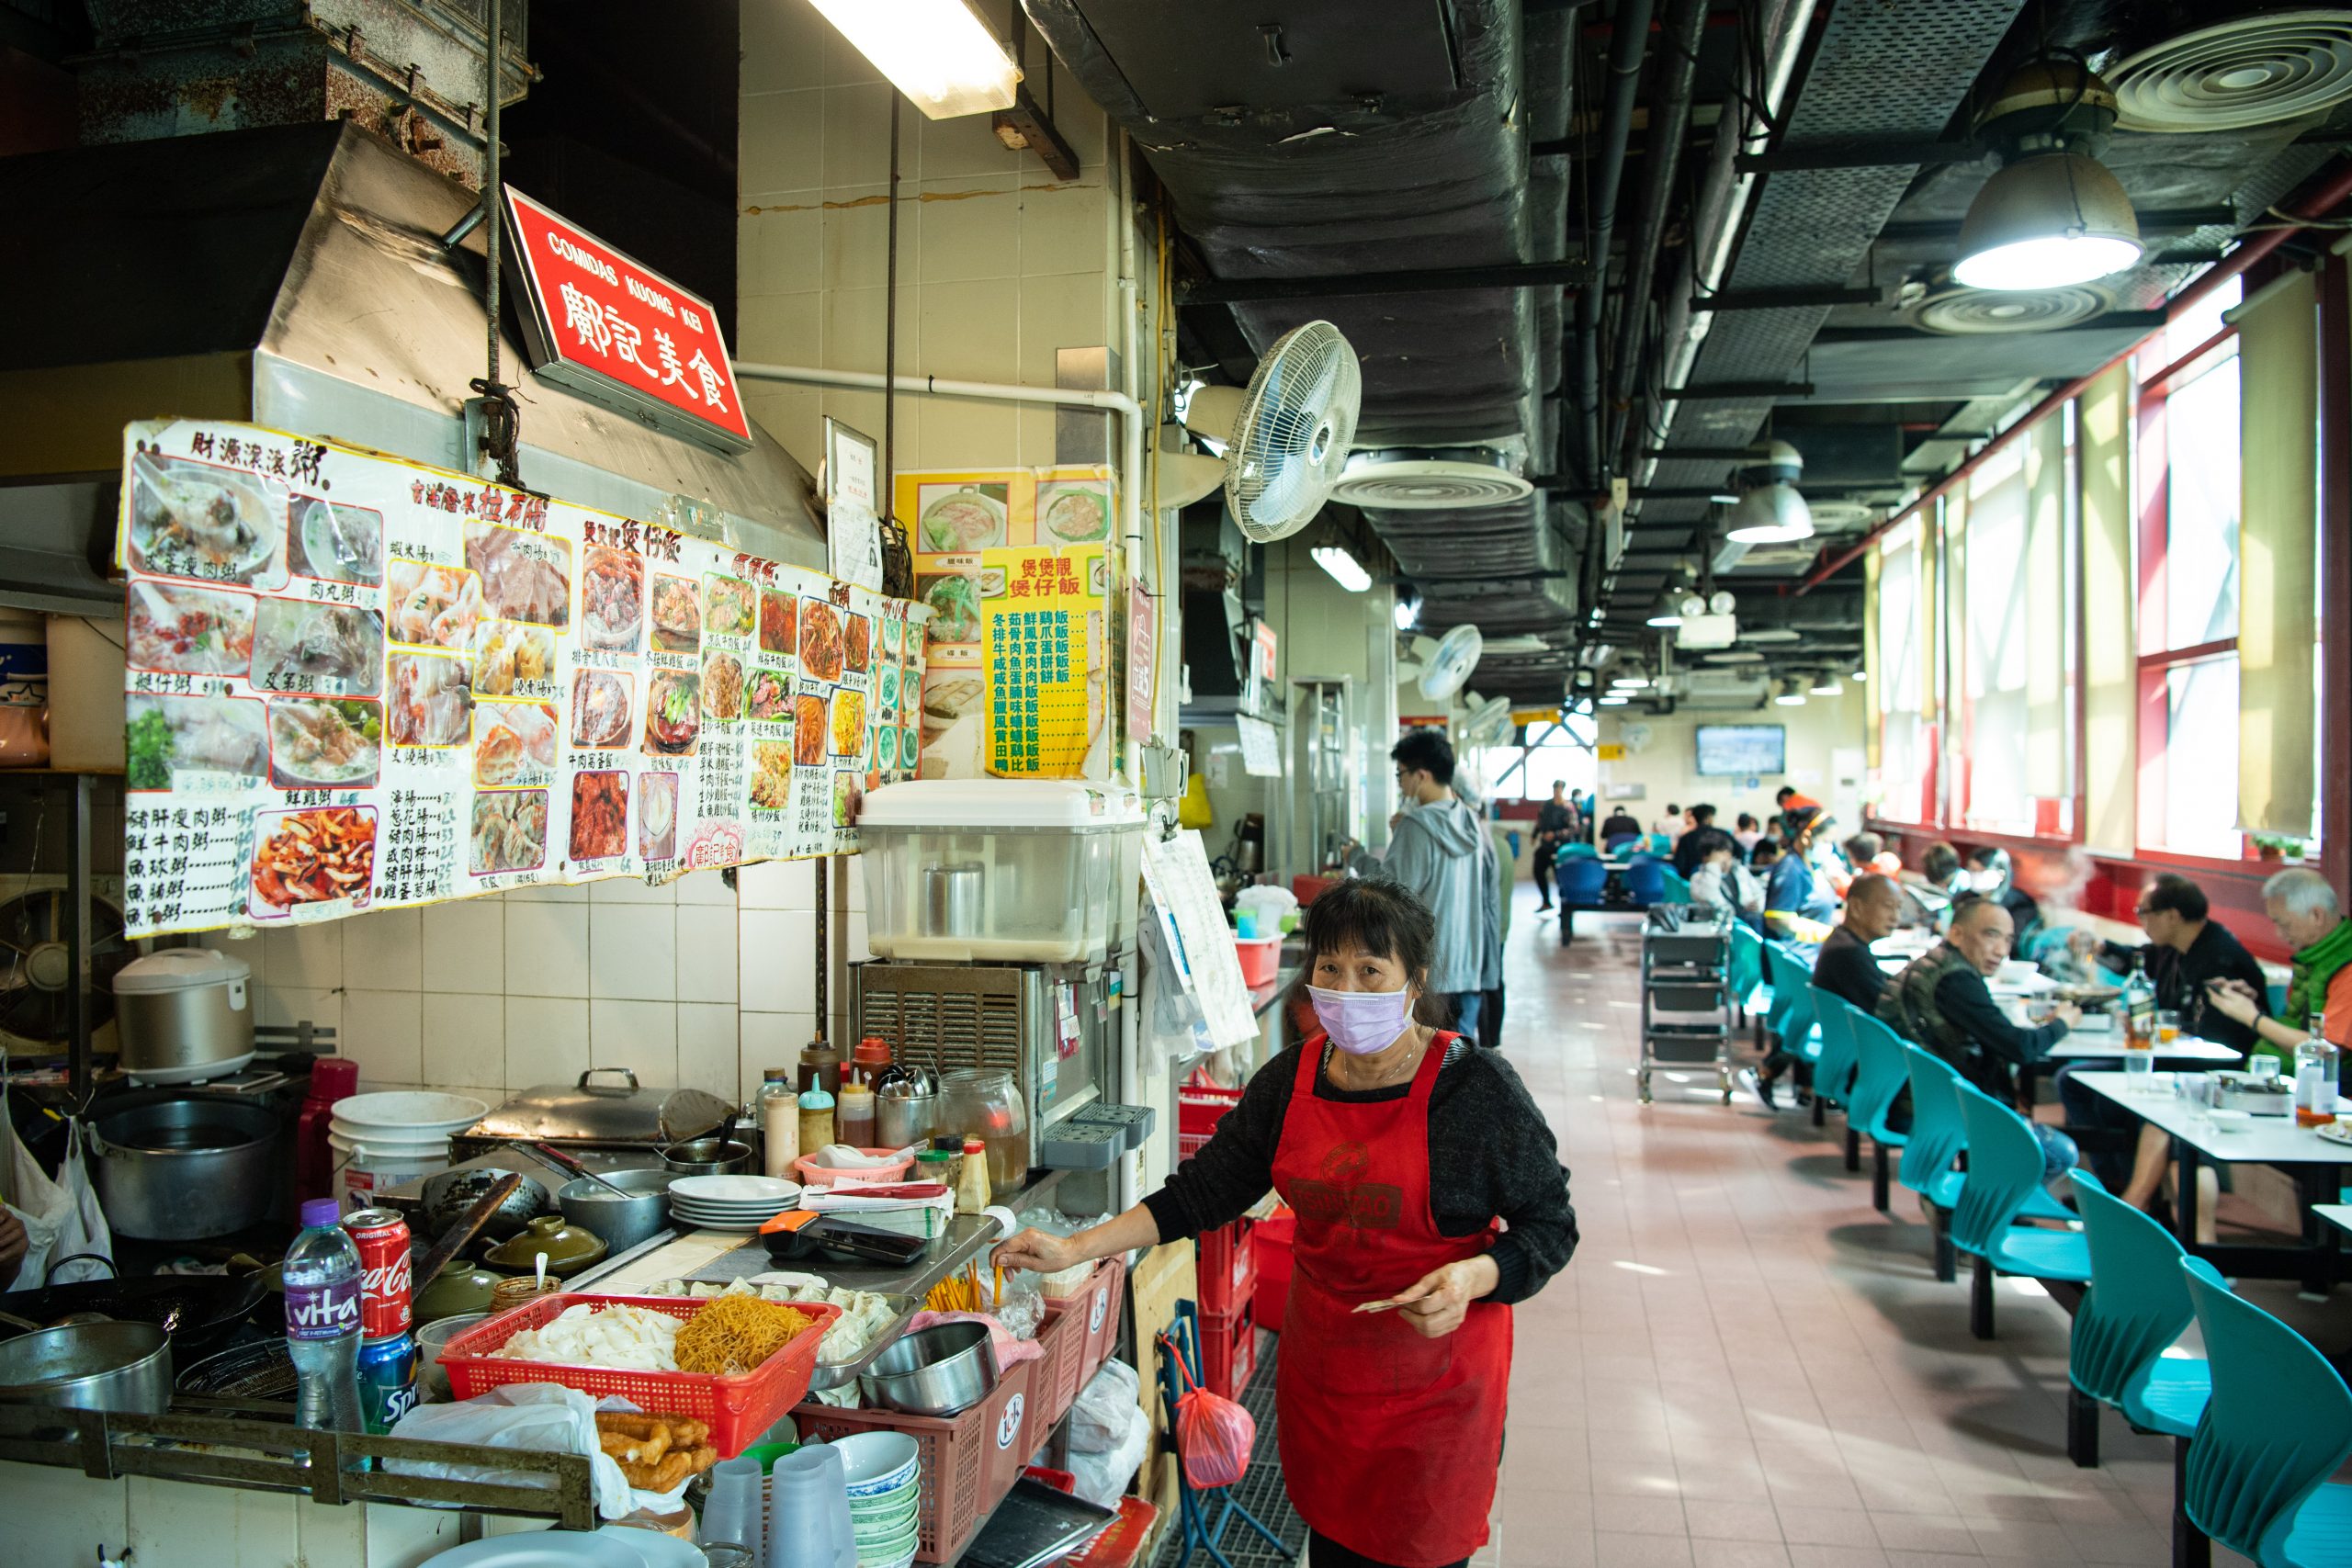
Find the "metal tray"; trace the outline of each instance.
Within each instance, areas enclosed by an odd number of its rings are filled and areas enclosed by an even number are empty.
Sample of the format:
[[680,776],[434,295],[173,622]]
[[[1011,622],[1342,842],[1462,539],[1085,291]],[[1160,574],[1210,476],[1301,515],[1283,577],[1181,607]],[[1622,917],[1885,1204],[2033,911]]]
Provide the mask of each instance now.
[[810,1384],[811,1391],[829,1390],[849,1385],[874,1358],[905,1334],[913,1315],[922,1309],[923,1299],[893,1292],[878,1292],[896,1308],[896,1316],[854,1360],[835,1363],[819,1359]]

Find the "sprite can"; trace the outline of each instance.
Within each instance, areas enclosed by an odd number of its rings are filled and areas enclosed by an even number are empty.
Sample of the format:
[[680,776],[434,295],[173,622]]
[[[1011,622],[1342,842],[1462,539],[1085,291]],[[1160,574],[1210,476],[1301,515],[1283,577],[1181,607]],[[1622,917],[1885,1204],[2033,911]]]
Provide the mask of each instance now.
[[383,1435],[417,1404],[417,1346],[413,1333],[403,1332],[389,1337],[363,1339],[357,1353],[356,1373],[364,1427],[369,1434]]

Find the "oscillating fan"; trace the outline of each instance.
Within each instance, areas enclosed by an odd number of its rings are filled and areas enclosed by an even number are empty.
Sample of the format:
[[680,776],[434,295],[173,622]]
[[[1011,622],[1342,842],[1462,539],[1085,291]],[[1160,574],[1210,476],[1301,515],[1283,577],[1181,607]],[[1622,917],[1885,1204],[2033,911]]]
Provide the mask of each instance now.
[[1483,636],[1475,625],[1464,624],[1449,629],[1424,660],[1417,688],[1423,698],[1434,702],[1444,702],[1463,688],[1481,658],[1484,643]]
[[1482,698],[1474,691],[1465,697],[1466,713],[1458,725],[1459,749],[1464,750],[1492,747],[1504,743],[1513,731],[1511,701],[1506,694]]
[[[1347,460],[1360,409],[1363,381],[1356,355],[1340,331],[1329,322],[1316,320],[1286,333],[1259,362],[1246,390],[1217,387],[1196,388],[1185,410],[1184,425],[1194,434],[1225,444],[1219,474],[1228,508],[1247,536],[1261,543],[1276,541],[1300,530],[1320,511]],[[1212,490],[1207,464],[1197,458],[1166,454],[1160,457],[1161,505],[1182,504]]]
[[[71,1038],[70,1010],[76,982],[68,955],[66,937],[69,914],[65,894],[61,888],[28,892],[0,906],[0,1040],[19,1049],[53,1050]],[[113,976],[131,958],[120,912],[104,900],[93,898],[90,1008],[91,1028],[100,1027],[113,1016]]]

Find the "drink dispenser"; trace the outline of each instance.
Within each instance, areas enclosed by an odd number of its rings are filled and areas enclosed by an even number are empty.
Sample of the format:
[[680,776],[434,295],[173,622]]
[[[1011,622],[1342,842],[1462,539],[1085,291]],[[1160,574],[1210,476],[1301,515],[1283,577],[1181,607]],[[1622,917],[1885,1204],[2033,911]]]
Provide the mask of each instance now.
[[860,856],[866,880],[869,948],[881,958],[915,963],[1099,963],[1131,937],[1145,817],[1134,794],[1073,780],[918,780],[889,784],[865,795],[859,819]]

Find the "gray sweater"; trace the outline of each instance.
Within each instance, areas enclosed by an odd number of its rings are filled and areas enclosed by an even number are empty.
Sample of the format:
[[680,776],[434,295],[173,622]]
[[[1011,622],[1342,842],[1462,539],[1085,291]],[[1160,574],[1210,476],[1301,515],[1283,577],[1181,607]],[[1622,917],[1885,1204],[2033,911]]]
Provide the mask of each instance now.
[[1436,931],[1427,989],[1443,995],[1486,990],[1499,983],[1499,914],[1494,852],[1476,812],[1450,795],[1435,804],[1409,806],[1400,817],[1383,856],[1359,850],[1349,867],[1358,874],[1385,876],[1413,892],[1431,912]]

